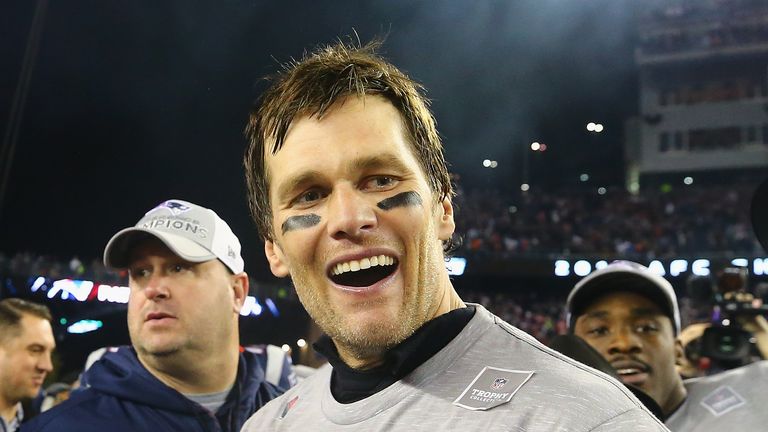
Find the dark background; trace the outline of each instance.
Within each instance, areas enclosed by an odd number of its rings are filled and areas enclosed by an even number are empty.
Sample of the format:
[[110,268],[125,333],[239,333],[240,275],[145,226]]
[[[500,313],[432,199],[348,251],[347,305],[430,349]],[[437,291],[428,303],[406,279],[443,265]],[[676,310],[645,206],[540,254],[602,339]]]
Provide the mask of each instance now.
[[[278,70],[280,63],[300,57],[306,49],[357,33],[363,43],[378,35],[388,36],[382,54],[427,87],[450,162],[465,188],[490,186],[509,191],[519,190],[524,153],[532,140],[548,144],[547,152],[528,155],[530,183],[556,189],[577,184],[579,173],[589,172],[591,185],[619,185],[623,182],[622,120],[637,112],[637,74],[633,58],[635,31],[633,2],[624,0],[446,1],[224,1],[220,2],[152,1],[113,2],[77,0],[47,4],[4,201],[0,210],[0,252],[10,255],[24,250],[66,259],[77,254],[84,260],[99,256],[108,238],[119,229],[134,224],[145,211],[167,198],[181,198],[211,207],[233,226],[244,246],[247,271],[258,273],[266,269],[258,237],[247,210],[242,162],[245,141],[242,134],[250,106],[266,84],[259,79]],[[26,0],[9,0],[0,4],[0,129],[7,133],[12,100],[19,80],[37,2]],[[586,133],[585,124],[591,120],[603,123],[606,131],[599,135]],[[498,160],[500,166],[492,171],[481,166],[483,158]]]

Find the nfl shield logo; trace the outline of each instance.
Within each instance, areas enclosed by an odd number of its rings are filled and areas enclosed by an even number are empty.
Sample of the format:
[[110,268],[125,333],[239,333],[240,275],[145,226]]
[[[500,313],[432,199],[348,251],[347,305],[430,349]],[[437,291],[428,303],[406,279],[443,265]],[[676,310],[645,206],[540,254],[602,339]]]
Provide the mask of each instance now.
[[496,378],[491,386],[492,389],[497,390],[502,388],[508,381],[507,379],[503,378]]

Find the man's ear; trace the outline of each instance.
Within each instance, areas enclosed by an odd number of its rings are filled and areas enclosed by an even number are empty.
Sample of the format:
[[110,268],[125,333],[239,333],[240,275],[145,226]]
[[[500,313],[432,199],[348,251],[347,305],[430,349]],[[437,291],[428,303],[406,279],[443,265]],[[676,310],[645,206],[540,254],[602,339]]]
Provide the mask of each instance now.
[[264,248],[266,257],[269,263],[272,273],[277,277],[287,277],[290,273],[285,261],[281,248],[273,241],[265,239],[265,244]]
[[438,210],[439,213],[438,230],[439,239],[443,241],[448,241],[454,233],[456,227],[455,223],[452,203],[450,197],[446,197],[439,203]]
[[246,298],[249,292],[249,279],[247,273],[243,272],[233,275],[233,286],[232,284],[234,303],[234,308],[235,312],[239,313],[243,306]]
[[676,365],[685,365],[689,363],[687,358],[685,357],[685,353],[684,348],[682,342],[678,336],[675,340],[675,359]]

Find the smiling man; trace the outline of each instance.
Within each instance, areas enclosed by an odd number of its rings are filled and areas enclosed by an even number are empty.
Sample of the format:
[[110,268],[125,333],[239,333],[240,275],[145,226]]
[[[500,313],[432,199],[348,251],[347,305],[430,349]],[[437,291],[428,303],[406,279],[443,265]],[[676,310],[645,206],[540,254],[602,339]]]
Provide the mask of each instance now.
[[226,223],[212,210],[181,200],[168,200],[147,212],[136,225],[117,232],[105,247],[104,260],[108,267],[128,270],[130,291],[127,319],[132,346],[115,349],[91,366],[85,374],[86,389],[74,393],[70,399],[32,420],[24,431],[181,431],[238,431],[250,415],[283,391],[265,381],[264,372],[255,354],[239,347],[238,315],[248,292],[249,282],[240,252],[240,242]]
[[245,161],[252,214],[265,240],[265,253],[274,275],[291,278],[303,305],[327,335],[314,345],[331,363],[256,414],[245,426],[244,431],[284,430],[376,430],[491,430],[552,431],[665,430],[621,384],[550,350],[477,305],[465,305],[453,289],[444,261],[455,228],[452,201],[453,193],[439,137],[420,86],[375,53],[376,43],[361,48],[340,43],[322,48],[289,65],[274,81],[251,116],[247,131],[250,143]]
[[678,336],[680,332],[680,316],[674,291],[670,283],[640,264],[627,261],[616,261],[582,279],[570,293],[567,302],[569,328],[576,335],[581,337],[607,360],[624,383],[637,388],[649,395],[661,408],[666,425],[673,431],[685,432],[720,431],[728,429],[742,431],[764,430],[768,420],[768,412],[762,408],[765,398],[764,383],[768,381],[768,362],[762,361],[717,374],[683,381],[675,366],[683,355],[682,345]]
[[665,416],[669,416],[685,399],[686,393],[681,376],[677,373],[676,362],[683,356],[682,345],[676,338],[680,331],[680,318],[675,294],[671,285],[662,277],[654,274],[642,265],[627,261],[617,261],[581,280],[570,293],[567,301],[570,329],[602,354],[611,364],[624,384],[635,386],[649,395],[660,407]]
[[17,430],[24,416],[20,402],[32,399],[38,395],[47,375],[53,369],[51,355],[56,346],[51,325],[51,314],[46,306],[15,298],[0,300],[0,431],[12,432]]

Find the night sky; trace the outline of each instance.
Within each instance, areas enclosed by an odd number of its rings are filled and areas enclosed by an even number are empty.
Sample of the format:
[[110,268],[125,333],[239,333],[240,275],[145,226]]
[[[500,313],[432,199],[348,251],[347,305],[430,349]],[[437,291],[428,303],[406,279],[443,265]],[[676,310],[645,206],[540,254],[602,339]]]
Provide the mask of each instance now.
[[[249,108],[265,85],[261,78],[278,70],[280,64],[316,46],[357,32],[364,43],[377,35],[388,35],[382,54],[427,87],[449,160],[465,187],[496,185],[501,188],[519,185],[523,149],[534,140],[546,143],[549,151],[531,158],[531,184],[558,188],[576,182],[579,173],[588,171],[596,183],[620,185],[623,177],[622,164],[604,164],[605,160],[621,160],[622,121],[637,112],[637,74],[633,58],[635,26],[632,2],[627,0],[387,1],[222,1],[218,2],[156,1],[107,2],[92,0],[51,1],[46,11],[4,202],[0,214],[0,252],[10,255],[23,250],[67,259],[74,254],[86,259],[99,256],[108,238],[119,229],[132,225],[150,208],[169,197],[185,199],[213,208],[233,227],[243,243],[246,268],[264,265],[262,250],[247,210],[242,162],[245,140],[242,134]],[[0,129],[5,135],[36,5],[34,0],[9,0],[0,5]],[[584,128],[588,121],[601,121],[607,130],[599,136],[590,136]],[[481,167],[483,158],[499,160],[499,169],[490,170]]]

